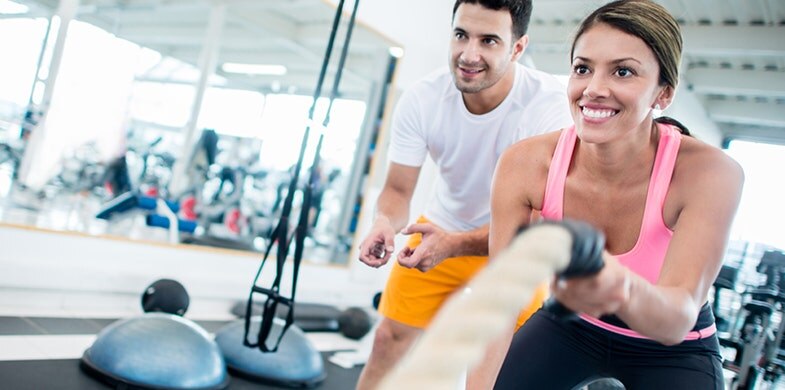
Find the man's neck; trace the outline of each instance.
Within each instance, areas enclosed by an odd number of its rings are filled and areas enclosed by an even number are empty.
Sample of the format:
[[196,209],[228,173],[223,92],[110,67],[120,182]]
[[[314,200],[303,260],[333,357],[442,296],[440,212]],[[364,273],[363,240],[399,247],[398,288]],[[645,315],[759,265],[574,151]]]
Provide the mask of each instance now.
[[497,83],[490,87],[476,93],[462,93],[463,100],[466,107],[469,112],[475,115],[481,115],[489,113],[501,104],[509,94],[513,86],[515,78],[516,66],[509,67],[505,74]]

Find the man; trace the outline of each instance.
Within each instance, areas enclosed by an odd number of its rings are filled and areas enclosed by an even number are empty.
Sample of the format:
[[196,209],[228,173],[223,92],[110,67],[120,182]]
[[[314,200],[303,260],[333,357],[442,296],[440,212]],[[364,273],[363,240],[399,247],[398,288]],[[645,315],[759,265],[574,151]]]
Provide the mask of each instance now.
[[[391,272],[379,309],[384,317],[377,330],[371,355],[358,382],[358,389],[373,389],[387,372],[406,352],[430,321],[444,301],[487,263],[491,179],[498,158],[507,147],[521,139],[561,128],[571,123],[564,86],[552,76],[517,64],[528,43],[527,29],[532,9],[531,0],[457,0],[454,5],[452,37],[449,50],[449,68],[432,74],[416,84],[401,97],[394,116],[389,154],[390,164],[384,188],[377,201],[374,223],[360,247],[360,261],[372,267],[384,266],[395,250],[393,242],[396,233],[414,234],[407,247],[401,250]],[[430,155],[439,170],[436,188],[423,216],[417,223],[407,227],[410,201],[426,155]],[[488,388],[497,372],[485,373],[486,367],[478,367],[467,383],[469,388]],[[541,291],[540,296],[522,314],[518,326],[540,305],[545,293]],[[485,360],[501,363],[505,349]]]

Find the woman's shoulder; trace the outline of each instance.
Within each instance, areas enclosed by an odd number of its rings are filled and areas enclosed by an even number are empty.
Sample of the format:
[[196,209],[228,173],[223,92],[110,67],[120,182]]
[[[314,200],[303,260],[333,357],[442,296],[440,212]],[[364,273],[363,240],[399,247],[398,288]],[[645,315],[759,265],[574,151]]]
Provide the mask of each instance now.
[[719,171],[741,172],[741,166],[732,158],[719,148],[708,144],[692,137],[682,137],[677,166],[688,168],[689,171],[698,171],[695,173],[715,173]]
[[521,140],[513,144],[504,151],[501,157],[498,166],[498,170],[503,173],[514,173],[515,176],[528,175],[536,175],[539,173],[547,173],[555,149],[563,129],[551,132],[534,136]]
[[690,188],[692,193],[696,190],[703,189],[709,194],[741,187],[744,180],[744,173],[740,165],[723,151],[718,148],[691,137],[683,137],[674,172],[674,182],[681,183]]

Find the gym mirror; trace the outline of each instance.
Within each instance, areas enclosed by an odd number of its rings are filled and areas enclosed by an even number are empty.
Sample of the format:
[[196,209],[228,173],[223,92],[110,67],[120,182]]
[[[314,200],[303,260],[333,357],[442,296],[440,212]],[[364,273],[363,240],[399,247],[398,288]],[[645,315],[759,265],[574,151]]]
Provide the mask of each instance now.
[[[243,0],[210,1],[206,0],[17,0],[0,2],[0,36],[16,36],[15,40],[0,40],[0,49],[5,59],[0,64],[0,173],[0,220],[9,223],[135,239],[207,245],[242,250],[264,251],[271,230],[278,221],[307,126],[311,128],[297,188],[312,184],[313,196],[304,259],[322,263],[346,263],[362,198],[362,189],[386,105],[387,92],[395,70],[397,45],[361,23],[354,23],[343,67],[341,59],[354,2],[347,2],[336,30],[332,27],[337,8],[321,0],[273,1]],[[309,177],[320,133],[324,138],[315,176]],[[295,192],[291,220],[297,221],[302,203],[302,191]],[[309,116],[321,69],[325,69],[320,98]],[[330,61],[325,64],[325,52],[333,30],[335,37]],[[333,83],[340,73],[339,91],[333,95]]]

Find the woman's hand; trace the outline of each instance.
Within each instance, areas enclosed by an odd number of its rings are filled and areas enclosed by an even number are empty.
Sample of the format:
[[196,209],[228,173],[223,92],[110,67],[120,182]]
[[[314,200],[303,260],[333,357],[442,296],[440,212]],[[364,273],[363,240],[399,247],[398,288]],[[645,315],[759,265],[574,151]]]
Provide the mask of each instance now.
[[604,258],[605,264],[602,270],[593,276],[564,279],[555,279],[551,286],[554,297],[566,307],[577,313],[584,313],[594,317],[615,313],[627,304],[630,298],[631,282],[630,270],[618,262],[615,257],[605,253]]

